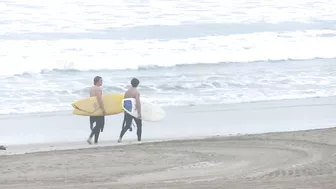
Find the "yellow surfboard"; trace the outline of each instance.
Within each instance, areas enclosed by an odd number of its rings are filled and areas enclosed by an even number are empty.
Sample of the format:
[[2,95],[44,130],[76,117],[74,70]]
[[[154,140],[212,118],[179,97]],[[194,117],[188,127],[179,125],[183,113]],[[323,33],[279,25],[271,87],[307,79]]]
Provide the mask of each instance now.
[[[96,97],[90,97],[88,98],[82,99],[72,103],[72,105],[74,109],[73,114],[77,115],[86,116],[99,116],[103,115],[102,110],[100,107]],[[106,115],[114,115],[123,112],[122,101],[125,95],[121,94],[103,94],[102,99],[103,97],[104,108],[105,106]]]

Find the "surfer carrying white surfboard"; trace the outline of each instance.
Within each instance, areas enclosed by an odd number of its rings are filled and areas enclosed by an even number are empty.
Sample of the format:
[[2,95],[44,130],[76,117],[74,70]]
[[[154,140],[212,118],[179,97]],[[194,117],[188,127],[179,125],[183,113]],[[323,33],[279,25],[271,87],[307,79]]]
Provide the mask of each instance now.
[[137,89],[138,86],[140,82],[137,78],[133,78],[131,81],[131,85],[133,85],[125,92],[124,97],[125,98],[135,98],[136,102],[136,109],[138,113],[138,117],[134,117],[131,115],[125,112],[124,113],[124,119],[125,125],[123,122],[123,125],[118,142],[120,143],[122,140],[122,138],[127,130],[131,128],[132,122],[134,118],[137,128],[137,133],[138,141],[141,141],[142,129],[141,111],[140,94]]
[[[102,98],[102,91],[100,87],[102,86],[102,77],[98,76],[97,76],[93,79],[94,85],[91,87],[90,92],[90,97],[96,96],[97,98],[98,106],[102,108],[103,114],[103,116],[90,116],[90,123],[91,133],[87,141],[90,145],[92,143],[91,140],[93,136],[94,134],[95,136],[94,143],[97,145],[100,132],[100,131],[103,132],[104,125],[105,123],[105,119],[104,115],[106,114],[105,111],[105,109]],[[93,127],[93,123],[96,123],[95,127]]]

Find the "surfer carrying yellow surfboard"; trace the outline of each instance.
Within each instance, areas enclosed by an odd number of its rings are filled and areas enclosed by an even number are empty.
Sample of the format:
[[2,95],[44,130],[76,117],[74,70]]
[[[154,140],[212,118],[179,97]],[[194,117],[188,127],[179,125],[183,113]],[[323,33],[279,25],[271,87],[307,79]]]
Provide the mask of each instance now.
[[135,98],[136,102],[136,108],[138,113],[138,117],[134,117],[131,115],[125,112],[124,113],[124,119],[125,125],[123,125],[118,142],[120,143],[122,140],[122,138],[126,131],[131,127],[133,119],[134,119],[137,126],[137,133],[138,141],[141,141],[142,128],[141,111],[140,94],[136,88],[137,88],[140,82],[139,81],[137,78],[133,78],[131,81],[131,83],[132,87],[127,90],[124,95],[124,98]]
[[[102,77],[98,76],[97,76],[93,79],[94,85],[91,87],[90,92],[90,97],[96,96],[98,104],[95,104],[95,106],[101,107],[101,108],[103,112],[103,116],[90,116],[90,123],[91,133],[87,141],[90,144],[92,144],[91,138],[92,140],[93,135],[95,135],[94,143],[97,145],[100,132],[100,131],[103,132],[103,130],[105,122],[105,113],[106,115],[105,109],[102,98],[102,91],[100,87],[102,86]],[[93,123],[96,123],[95,127],[93,127]]]

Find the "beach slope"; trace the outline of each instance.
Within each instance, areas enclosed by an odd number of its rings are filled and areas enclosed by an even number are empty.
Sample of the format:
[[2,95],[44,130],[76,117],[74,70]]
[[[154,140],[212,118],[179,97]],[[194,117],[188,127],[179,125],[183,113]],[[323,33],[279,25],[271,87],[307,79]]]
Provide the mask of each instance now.
[[283,132],[227,137],[214,137],[205,139],[185,140],[179,140],[164,142],[154,142],[130,145],[110,146],[93,148],[39,152],[19,155],[0,156],[0,186],[7,189],[33,188],[37,189],[41,188],[117,188],[121,189],[146,188],[174,188],[178,189],[187,188],[250,188],[262,189],[277,188],[295,189],[302,188],[309,189],[336,188],[336,128],[288,132]]

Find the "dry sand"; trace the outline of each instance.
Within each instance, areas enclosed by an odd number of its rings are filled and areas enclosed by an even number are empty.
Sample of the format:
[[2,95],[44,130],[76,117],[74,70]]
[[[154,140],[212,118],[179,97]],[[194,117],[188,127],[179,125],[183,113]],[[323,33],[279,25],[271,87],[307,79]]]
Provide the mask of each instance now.
[[336,128],[325,129],[293,132],[274,133],[228,137],[220,137],[192,140],[148,143],[118,146],[101,147],[84,149],[41,152],[20,155],[0,156],[0,188],[7,189],[32,188],[36,189],[57,188],[63,189],[68,188],[87,189],[97,188],[136,189],[153,188],[157,189],[164,188],[177,189],[190,188],[194,189],[198,188],[253,189],[268,189],[272,188],[291,189],[336,189]]

